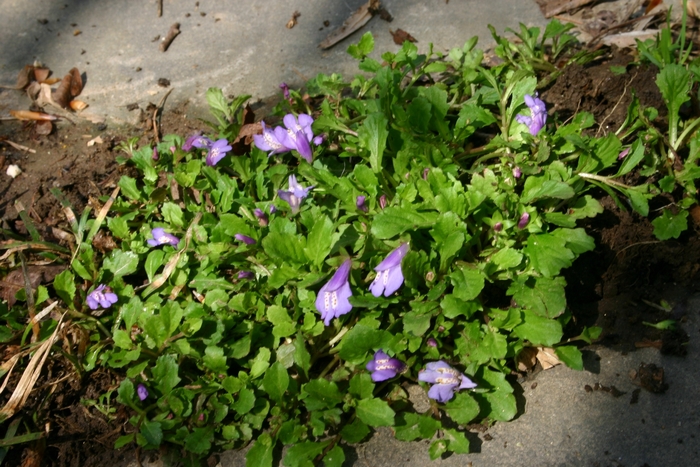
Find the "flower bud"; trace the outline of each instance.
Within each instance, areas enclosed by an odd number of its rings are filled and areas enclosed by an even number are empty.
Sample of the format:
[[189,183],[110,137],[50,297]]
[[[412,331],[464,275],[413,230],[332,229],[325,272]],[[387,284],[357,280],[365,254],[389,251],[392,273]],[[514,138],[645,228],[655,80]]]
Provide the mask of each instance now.
[[159,158],[159,154],[157,146],[154,146],[153,149],[152,156],[152,160],[157,161]]
[[368,208],[366,204],[366,197],[362,195],[358,196],[357,195],[356,204],[356,208],[364,212],[368,212]]
[[255,209],[254,210],[254,214],[258,220],[260,226],[262,227],[266,227],[269,223],[269,219],[267,215],[261,209],[257,208]]
[[431,347],[437,347],[437,341],[433,338],[432,337],[427,339],[427,345]]
[[526,212],[521,215],[517,225],[519,229],[524,229],[527,225],[529,221],[530,215]]
[[381,209],[384,210],[387,205],[387,199],[386,195],[382,194],[379,199],[379,204]]
[[497,222],[493,227],[494,231],[497,232],[497,233],[502,231],[503,226],[502,222]]
[[517,179],[521,177],[522,173],[521,169],[518,167],[516,167],[512,169],[512,173],[515,178]]

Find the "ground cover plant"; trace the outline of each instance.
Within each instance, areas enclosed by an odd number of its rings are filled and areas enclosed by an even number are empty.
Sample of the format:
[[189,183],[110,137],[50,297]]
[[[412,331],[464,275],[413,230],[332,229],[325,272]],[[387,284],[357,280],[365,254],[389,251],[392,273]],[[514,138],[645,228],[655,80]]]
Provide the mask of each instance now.
[[[603,211],[595,195],[604,189],[622,206],[648,216],[650,198],[662,194],[669,202],[653,220],[659,239],[678,237],[687,227],[688,212],[696,205],[697,152],[696,119],[682,117],[689,90],[696,88],[696,64],[688,59],[685,44],[663,35],[656,44],[644,44],[640,58],[660,67],[657,83],[668,108],[668,127],[659,125],[657,112],[634,102],[621,129],[596,137],[592,115],[580,112],[567,122],[550,115],[537,93],[560,72],[544,55],[583,64],[593,55],[566,53],[572,42],[566,28],[553,21],[544,31],[522,27],[517,45],[494,34],[502,64],[485,69],[475,39],[446,56],[422,55],[407,41],[398,53],[382,55],[383,63],[369,57],[374,45],[370,34],[349,48],[364,74],[347,83],[339,75],[319,76],[308,83],[308,98],[289,88],[277,110],[282,125],[262,125],[262,132],[240,156],[232,147],[246,124],[245,95],[228,102],[218,89],[206,94],[215,120],[210,135],[167,135],[155,146],[136,147],[134,140],[123,143],[121,163],[135,168],[94,219],[88,210],[71,221],[75,236],[68,269],[56,276],[51,289],[39,287],[36,294],[19,291],[17,305],[5,310],[5,341],[37,331],[25,324],[27,306],[35,310],[55,292],[68,313],[90,337],[76,368],[81,374],[105,367],[125,374],[118,389],[95,403],[109,414],[115,401],[131,410],[131,431],[117,441],[116,448],[133,442],[149,450],[165,443],[181,446],[192,464],[214,449],[242,447],[255,440],[247,456],[249,465],[271,465],[276,451],[288,444],[285,465],[343,464],[343,446],[364,440],[374,427],[391,426],[401,440],[432,439],[430,457],[470,450],[464,427],[475,421],[508,421],[518,413],[509,376],[526,349],[553,347],[559,359],[573,368],[583,368],[578,344],[596,340],[599,328],[584,328],[562,340],[572,317],[565,300],[563,270],[596,245],[580,224]],[[419,413],[407,390],[418,383],[432,402]],[[104,254],[92,241],[102,231],[116,240],[117,246]],[[52,340],[60,321],[46,321],[37,334],[38,340]]]

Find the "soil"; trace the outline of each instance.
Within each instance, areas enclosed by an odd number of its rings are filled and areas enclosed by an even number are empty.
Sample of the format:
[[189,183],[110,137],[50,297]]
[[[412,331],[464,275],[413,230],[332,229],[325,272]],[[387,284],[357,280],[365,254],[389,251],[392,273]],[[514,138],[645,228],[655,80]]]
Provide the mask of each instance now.
[[[693,226],[677,240],[658,242],[652,234],[653,228],[647,219],[617,207],[610,198],[600,196],[606,211],[583,225],[596,240],[597,250],[582,255],[566,273],[568,302],[573,315],[567,334],[575,336],[586,326],[599,325],[603,330],[599,343],[627,353],[639,347],[653,346],[665,353],[683,356],[688,338],[682,327],[687,298],[699,290],[700,240],[697,235],[697,226]],[[27,238],[28,230],[15,208],[17,200],[23,205],[43,240],[66,245],[70,230],[62,206],[49,189],[57,187],[70,202],[77,217],[87,205],[99,210],[99,198],[109,195],[126,168],[116,163],[117,143],[138,135],[144,143],[152,137],[151,130],[118,128],[89,124],[64,124],[49,136],[37,136],[31,125],[0,124],[0,217],[4,234]],[[20,445],[10,450],[4,464],[10,466],[84,466],[119,465],[136,458],[138,451],[127,447],[115,452],[112,448],[114,441],[126,431],[130,414],[111,398],[111,406],[103,406],[85,401],[99,401],[100,396],[117,388],[122,376],[102,371],[79,377],[68,359],[59,356],[54,359],[43,373],[24,409],[25,419],[35,421],[35,431],[48,426],[50,435],[39,442]],[[562,122],[578,111],[590,111],[601,125],[591,130],[599,135],[617,129],[624,119],[633,91],[644,106],[654,106],[661,112],[664,106],[654,81],[657,71],[653,68],[631,68],[625,75],[614,75],[610,66],[626,66],[633,58],[619,53],[614,53],[586,67],[574,66],[564,70],[560,78],[541,96]],[[202,122],[185,120],[185,107],[164,112],[162,125],[163,133],[175,133],[186,136],[203,127]],[[641,387],[659,392],[663,390],[663,368],[639,368],[635,375]],[[656,323],[666,319],[676,319],[682,324],[676,331],[660,331],[643,323]],[[28,154],[3,143],[2,137],[37,150],[35,154]],[[10,164],[17,164],[24,172],[13,180],[4,174]],[[18,376],[14,375],[0,399],[3,406]],[[74,339],[63,339],[68,353],[78,352]],[[4,362],[14,353],[9,345],[1,358]],[[88,147],[87,142],[100,135],[103,142]],[[662,299],[671,305],[671,311],[663,310]],[[612,392],[615,388],[595,388]],[[40,275],[46,283],[50,276]]]

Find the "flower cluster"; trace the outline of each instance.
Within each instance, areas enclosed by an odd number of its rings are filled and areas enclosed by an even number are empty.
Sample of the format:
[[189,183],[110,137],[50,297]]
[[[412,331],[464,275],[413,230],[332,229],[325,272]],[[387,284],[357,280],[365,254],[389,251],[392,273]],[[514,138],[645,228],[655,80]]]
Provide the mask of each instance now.
[[259,135],[253,135],[254,142],[257,147],[264,151],[268,151],[270,155],[296,150],[307,162],[311,163],[313,159],[313,152],[310,144],[318,145],[322,143],[324,137],[320,136],[314,137],[311,126],[314,121],[312,117],[306,114],[299,114],[298,118],[291,114],[287,114],[283,119],[284,127],[278,126],[273,129],[267,126],[264,121],[261,121],[263,132]]
[[182,150],[189,151],[193,147],[201,149],[207,149],[206,164],[210,166],[215,166],[232,148],[226,139],[221,139],[214,141],[206,137],[199,134],[196,134],[189,137],[183,145]]
[[[352,294],[349,283],[349,274],[352,263],[349,258],[338,268],[332,278],[321,289],[316,300],[316,308],[320,312],[326,326],[328,326],[333,318],[343,315],[351,311],[352,307],[348,299]],[[397,291],[404,282],[404,278],[401,268],[401,261],[408,251],[408,243],[403,243],[393,251],[375,268],[377,276],[370,286],[371,293],[377,298],[383,294],[386,298]]]
[[520,123],[524,124],[528,127],[530,134],[534,136],[538,134],[540,130],[544,127],[547,119],[547,112],[545,104],[542,100],[538,98],[538,94],[536,92],[534,97],[527,94],[524,99],[531,112],[531,116],[527,116],[519,114],[516,116],[516,120]]

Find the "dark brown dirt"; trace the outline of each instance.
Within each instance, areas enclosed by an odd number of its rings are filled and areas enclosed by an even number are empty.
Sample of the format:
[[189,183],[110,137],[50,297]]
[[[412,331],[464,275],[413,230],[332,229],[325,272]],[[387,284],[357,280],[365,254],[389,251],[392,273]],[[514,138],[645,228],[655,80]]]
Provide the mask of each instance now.
[[[604,328],[600,343],[622,351],[633,351],[638,347],[653,346],[666,353],[683,355],[687,334],[682,330],[686,299],[700,289],[700,242],[695,225],[676,241],[659,242],[654,238],[650,221],[633,213],[622,211],[608,198],[602,198],[606,211],[584,226],[596,240],[597,250],[583,255],[566,273],[568,302],[574,317],[566,333],[576,336],[584,326],[598,325]],[[70,232],[61,205],[49,190],[57,186],[70,201],[77,216],[87,206],[97,206],[99,197],[108,196],[126,169],[115,162],[117,144],[132,136],[141,136],[144,143],[152,136],[151,131],[120,129],[84,124],[76,126],[65,124],[48,137],[35,136],[31,128],[12,124],[1,124],[0,136],[35,149],[37,154],[27,154],[0,142],[0,218],[4,232],[27,237],[27,230],[14,205],[19,199],[44,240],[63,244],[65,238],[54,229]],[[111,448],[116,438],[125,433],[129,414],[115,402],[114,393],[109,400],[115,411],[104,414],[86,400],[98,401],[100,396],[116,388],[121,380],[118,374],[98,372],[80,378],[67,358],[55,358],[42,375],[23,413],[37,431],[49,428],[49,436],[37,443],[20,445],[11,449],[4,466],[90,466],[122,465],[136,456],[133,447],[115,451]],[[570,67],[542,97],[562,122],[578,111],[591,111],[600,125],[592,129],[598,135],[617,129],[624,119],[633,89],[644,106],[653,106],[662,112],[663,104],[654,82],[657,71],[652,68],[641,69],[629,66],[626,74],[616,76],[610,70],[610,65],[625,66],[631,57],[615,54],[588,67]],[[184,120],[184,109],[167,110],[163,117],[163,133],[175,133],[186,136],[203,127],[202,123]],[[681,330],[662,332],[643,323],[656,323],[665,319],[677,319],[681,324]],[[9,164],[18,164],[24,172],[14,180],[4,174]],[[0,400],[0,405],[6,401],[18,376],[14,376]],[[655,307],[662,299],[673,305],[670,313]],[[13,346],[7,346],[0,355],[3,363],[11,357]],[[104,143],[88,147],[86,142],[99,135]],[[659,372],[651,371],[652,383]]]

